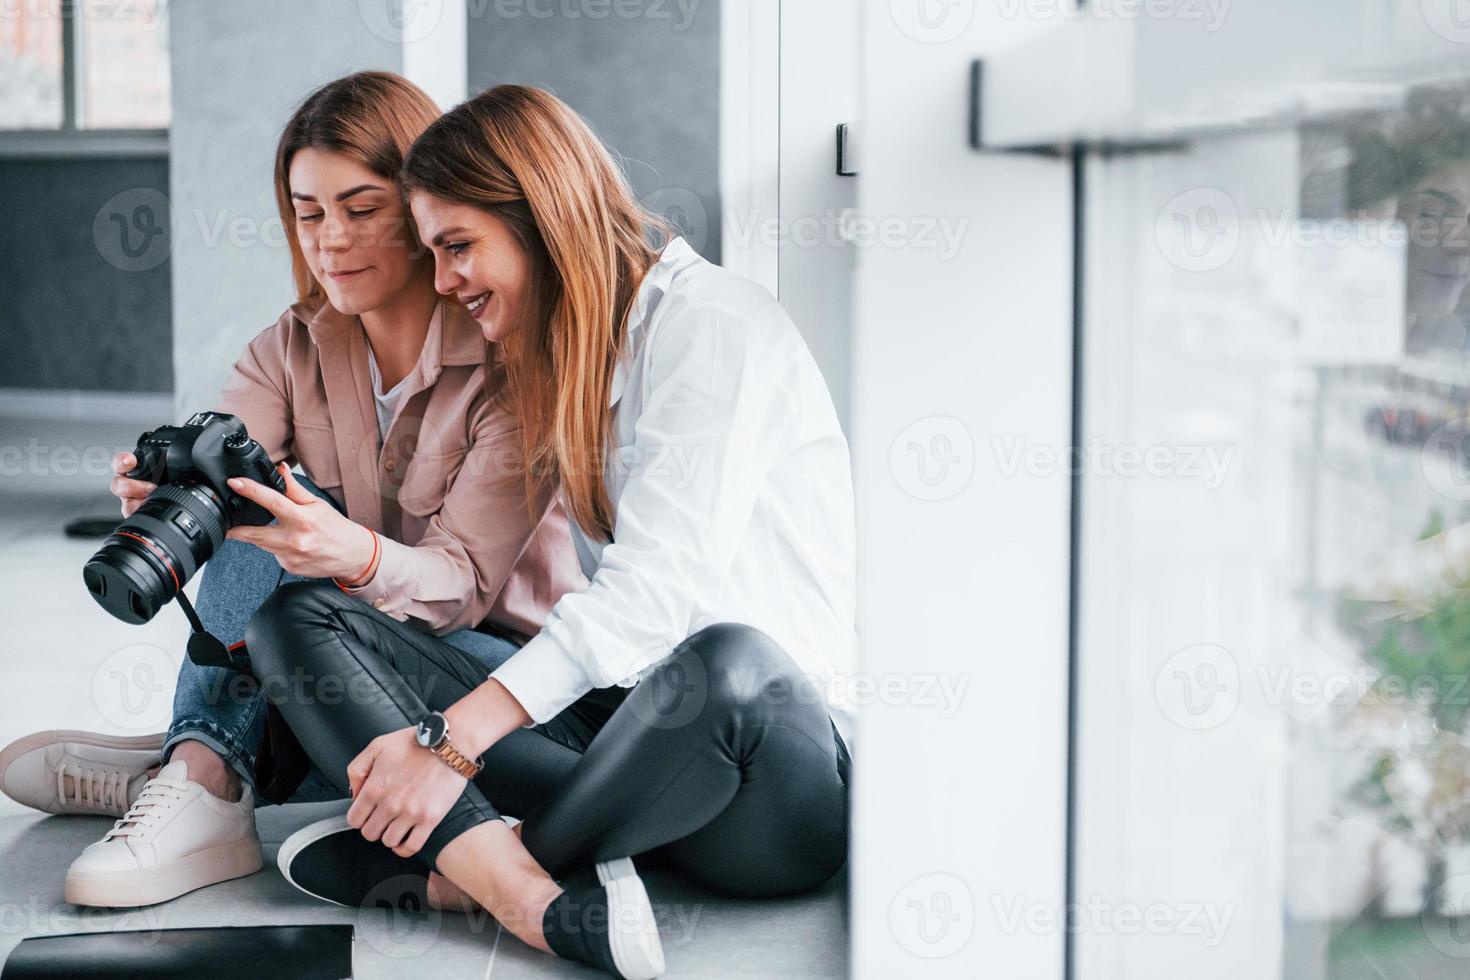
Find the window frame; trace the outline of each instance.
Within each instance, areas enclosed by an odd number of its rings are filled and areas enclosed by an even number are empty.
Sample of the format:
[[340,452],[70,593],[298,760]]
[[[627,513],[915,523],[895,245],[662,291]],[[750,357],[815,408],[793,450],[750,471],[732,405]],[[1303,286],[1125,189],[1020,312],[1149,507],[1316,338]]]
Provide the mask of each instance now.
[[79,10],[68,4],[62,8],[61,26],[62,66],[62,119],[59,128],[31,129],[0,129],[0,159],[118,157],[139,158],[160,158],[168,155],[169,130],[165,128],[82,128],[77,125],[82,112],[82,93],[80,84],[82,35],[78,22]]

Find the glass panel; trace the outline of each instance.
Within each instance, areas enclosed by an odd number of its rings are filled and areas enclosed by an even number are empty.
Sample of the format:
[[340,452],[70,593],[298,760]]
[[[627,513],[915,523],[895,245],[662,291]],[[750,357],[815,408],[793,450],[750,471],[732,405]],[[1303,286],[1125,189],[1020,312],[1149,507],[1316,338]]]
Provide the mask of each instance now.
[[[1309,914],[1288,919],[1288,953],[1318,949],[1315,974],[1337,980],[1373,976],[1388,957],[1399,971],[1425,980],[1464,976],[1470,951],[1470,747],[1466,723],[1470,694],[1470,507],[1470,251],[1470,86],[1416,89],[1397,110],[1302,131],[1300,224],[1346,231],[1342,245],[1305,250],[1296,285],[1313,313],[1305,328],[1321,341],[1297,416],[1296,488],[1303,518],[1295,534],[1297,601],[1308,639],[1336,665],[1335,697],[1294,711],[1293,793],[1289,815],[1288,887],[1310,897]],[[1359,356],[1332,357],[1339,345]]]
[[1088,167],[1084,477],[1078,893],[1104,910],[1077,938],[1079,976],[1289,977],[1293,980],[1465,977],[1470,958],[1470,287],[1470,84],[1401,90],[1377,110],[1310,126],[1199,139],[1186,150],[1094,161]]
[[167,128],[170,120],[170,85],[167,0],[133,0],[127,3],[89,3],[78,6],[86,14],[80,30],[82,56],[80,81],[81,101],[79,124],[82,128]]
[[62,121],[62,29],[56,5],[36,3],[13,3],[0,8],[0,102],[0,129],[35,129],[58,128]]

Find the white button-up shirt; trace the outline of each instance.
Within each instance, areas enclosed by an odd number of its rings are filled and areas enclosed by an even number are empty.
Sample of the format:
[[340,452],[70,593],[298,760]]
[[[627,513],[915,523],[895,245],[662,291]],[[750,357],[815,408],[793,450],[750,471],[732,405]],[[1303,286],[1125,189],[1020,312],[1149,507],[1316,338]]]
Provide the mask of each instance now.
[[594,687],[633,686],[690,634],[717,622],[743,623],[766,632],[794,659],[825,698],[844,737],[851,736],[850,717],[834,695],[855,668],[855,520],[849,451],[824,380],[807,347],[784,309],[761,286],[703,260],[682,238],[673,239],[641,283],[629,321],[625,355],[616,368],[609,395],[615,407],[613,448],[603,471],[615,519],[611,544],[590,537],[573,522],[571,531],[589,586],[558,600],[540,633],[493,673],[537,723],[547,721]]

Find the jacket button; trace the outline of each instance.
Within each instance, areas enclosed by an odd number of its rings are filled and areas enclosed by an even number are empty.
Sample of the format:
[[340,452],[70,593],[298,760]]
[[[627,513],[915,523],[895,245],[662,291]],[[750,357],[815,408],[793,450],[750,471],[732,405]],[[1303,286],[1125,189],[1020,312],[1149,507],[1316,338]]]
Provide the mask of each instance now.
[[380,610],[385,606],[385,600],[382,596],[372,601],[373,608]]
[[387,471],[392,472],[396,469],[396,460],[390,459],[385,462],[384,466]]

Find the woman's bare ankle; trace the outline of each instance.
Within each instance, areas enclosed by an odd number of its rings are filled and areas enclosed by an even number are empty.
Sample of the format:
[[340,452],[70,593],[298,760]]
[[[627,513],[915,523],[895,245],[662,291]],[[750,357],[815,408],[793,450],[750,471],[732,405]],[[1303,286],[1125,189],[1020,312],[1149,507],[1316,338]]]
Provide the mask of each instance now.
[[476,900],[438,872],[431,871],[428,876],[427,899],[430,906],[443,911],[468,912],[478,911],[482,908]]
[[477,826],[455,838],[439,852],[436,864],[452,875],[455,886],[466,892],[509,932],[536,948],[549,952],[542,930],[542,918],[548,905],[562,890],[526,850],[515,834],[500,820],[492,820]]
[[242,794],[242,784],[239,775],[209,746],[194,740],[184,740],[173,746],[169,761],[184,761],[187,767],[189,781],[197,783],[214,796],[229,802],[238,802]]

